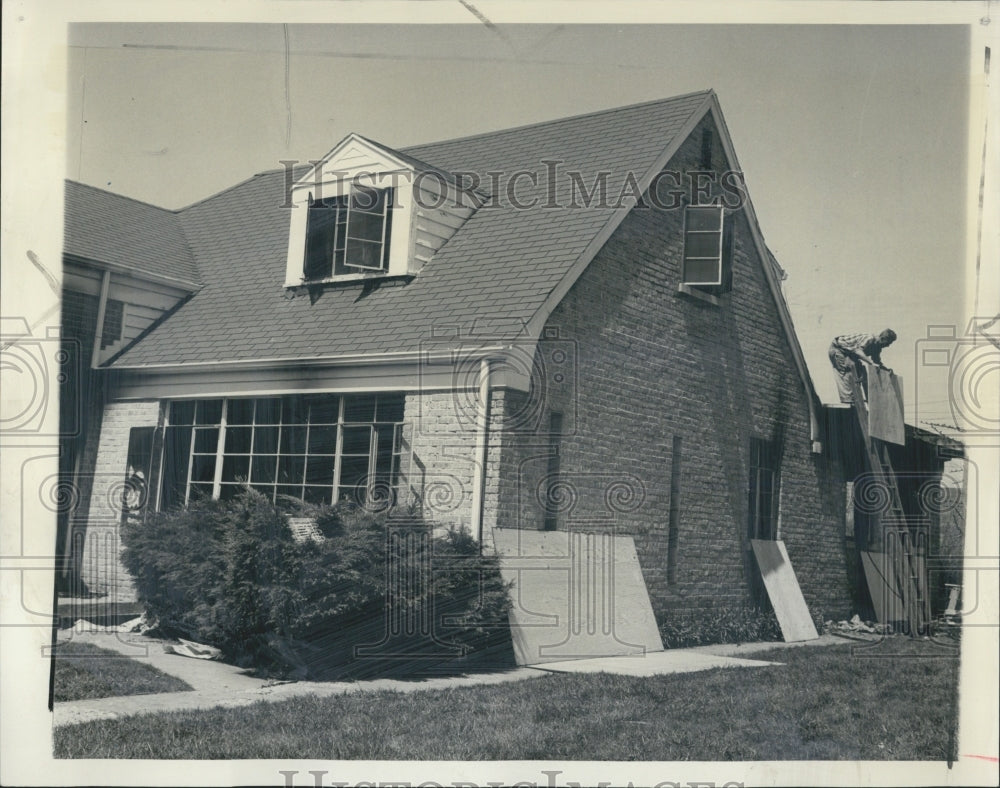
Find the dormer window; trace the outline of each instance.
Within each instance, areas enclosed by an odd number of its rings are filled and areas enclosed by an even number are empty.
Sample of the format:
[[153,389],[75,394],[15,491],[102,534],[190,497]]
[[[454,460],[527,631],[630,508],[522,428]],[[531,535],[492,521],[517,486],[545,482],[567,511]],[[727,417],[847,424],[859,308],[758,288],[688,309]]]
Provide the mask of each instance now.
[[388,273],[393,190],[355,185],[348,194],[317,200],[309,195],[304,274],[305,281],[324,281],[333,277],[370,272]]
[[415,276],[483,202],[483,194],[460,188],[454,176],[400,152],[385,147],[352,133],[303,175],[290,184],[287,206],[291,209],[284,286],[290,288],[369,281],[375,278]]

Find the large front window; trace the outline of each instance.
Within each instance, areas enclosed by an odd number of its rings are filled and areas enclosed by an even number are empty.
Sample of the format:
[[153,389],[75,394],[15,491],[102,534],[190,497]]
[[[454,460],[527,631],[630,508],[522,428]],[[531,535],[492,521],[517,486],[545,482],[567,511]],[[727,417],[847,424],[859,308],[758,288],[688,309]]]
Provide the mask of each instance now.
[[304,275],[306,281],[321,281],[337,276],[370,272],[386,272],[389,266],[392,190],[354,186],[349,195],[320,199],[309,199],[306,235],[306,255]]
[[247,484],[273,500],[285,496],[314,503],[330,503],[347,499],[363,504],[392,499],[398,479],[403,449],[403,423],[404,398],[403,394],[353,395],[312,394],[248,399],[237,398],[171,402],[165,431],[161,509],[184,504],[196,495],[229,498]]

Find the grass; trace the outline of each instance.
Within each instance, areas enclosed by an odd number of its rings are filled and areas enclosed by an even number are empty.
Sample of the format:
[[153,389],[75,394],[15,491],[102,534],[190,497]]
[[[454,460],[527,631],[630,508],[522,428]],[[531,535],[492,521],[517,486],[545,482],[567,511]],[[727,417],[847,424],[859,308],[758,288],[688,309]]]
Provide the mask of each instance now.
[[142,694],[183,691],[192,689],[186,682],[152,667],[123,656],[116,652],[85,643],[69,641],[56,647],[53,695],[55,702],[60,702]]
[[868,647],[852,655],[852,645],[782,649],[754,654],[752,658],[785,662],[782,666],[728,669],[644,678],[599,674],[549,675],[509,684],[407,694],[393,692],[363,693],[321,699],[313,697],[232,709],[165,713],[56,728],[55,755],[62,758],[238,759],[243,758],[504,760],[792,760],[807,759],[942,760],[953,757],[958,660],[939,645],[893,639],[893,657]]

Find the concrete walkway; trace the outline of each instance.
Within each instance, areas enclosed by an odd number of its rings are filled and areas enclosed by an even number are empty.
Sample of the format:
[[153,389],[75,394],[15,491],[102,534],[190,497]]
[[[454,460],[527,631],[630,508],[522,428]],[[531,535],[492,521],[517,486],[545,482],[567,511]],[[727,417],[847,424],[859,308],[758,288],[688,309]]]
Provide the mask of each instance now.
[[748,659],[747,655],[780,648],[790,648],[800,646],[823,646],[845,642],[832,636],[824,636],[815,640],[790,643],[727,644],[668,650],[648,653],[641,657],[611,657],[579,659],[539,664],[535,667],[540,670],[559,673],[595,673],[602,672],[634,676],[648,676],[694,672],[718,668],[774,666],[784,664],[780,662]]
[[196,659],[165,652],[163,641],[130,633],[75,632],[69,637],[59,636],[59,641],[85,642],[117,652],[183,680],[193,688],[189,691],[124,696],[57,703],[54,707],[53,724],[58,726],[103,719],[114,719],[137,714],[244,706],[261,701],[279,701],[308,695],[326,697],[358,692],[394,691],[410,692],[511,682],[546,675],[540,671],[525,667],[500,672],[410,680],[384,679],[350,682],[277,681],[252,677],[244,669],[216,661]]
[[[85,642],[114,651],[184,680],[193,688],[189,691],[136,695],[56,703],[52,722],[57,726],[150,713],[244,706],[261,701],[278,701],[305,696],[327,697],[351,693],[384,691],[411,692],[503,683],[541,677],[556,672],[603,672],[643,676],[703,670],[719,667],[756,667],[781,664],[740,658],[744,654],[775,648],[803,645],[782,643],[750,644],[742,646],[712,646],[652,653],[642,657],[603,658],[546,664],[536,667],[521,667],[500,672],[411,680],[385,679],[350,682],[278,681],[254,678],[243,669],[215,661],[190,658],[166,652],[164,641],[137,634],[65,630],[59,633],[59,642]],[[825,645],[844,642],[837,638],[826,636],[808,645]]]

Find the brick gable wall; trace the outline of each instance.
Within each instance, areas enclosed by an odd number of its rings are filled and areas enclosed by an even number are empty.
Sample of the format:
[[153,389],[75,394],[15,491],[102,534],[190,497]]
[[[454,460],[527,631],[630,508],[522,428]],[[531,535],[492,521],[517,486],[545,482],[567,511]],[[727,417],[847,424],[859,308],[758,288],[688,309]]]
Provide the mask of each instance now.
[[[560,491],[552,507],[557,528],[608,528],[633,535],[654,608],[662,624],[672,612],[742,606],[751,601],[757,571],[746,539],[750,437],[783,440],[779,529],[812,613],[840,617],[850,610],[843,518],[843,492],[838,469],[825,456],[811,454],[807,399],[743,214],[734,228],[734,288],[716,306],[678,294],[683,244],[683,210],[636,209],[628,216],[552,314],[536,358],[544,373],[543,408],[563,414],[564,433],[558,446]],[[544,476],[550,471],[548,438],[522,432],[504,437],[509,452],[502,465],[499,524],[527,528],[543,527]],[[675,435],[681,438],[673,577],[668,577],[670,492]],[[700,126],[689,137],[667,168],[698,168],[702,137]],[[567,349],[576,356],[572,375],[557,382],[554,359]],[[715,133],[714,164],[718,168],[724,158]]]

